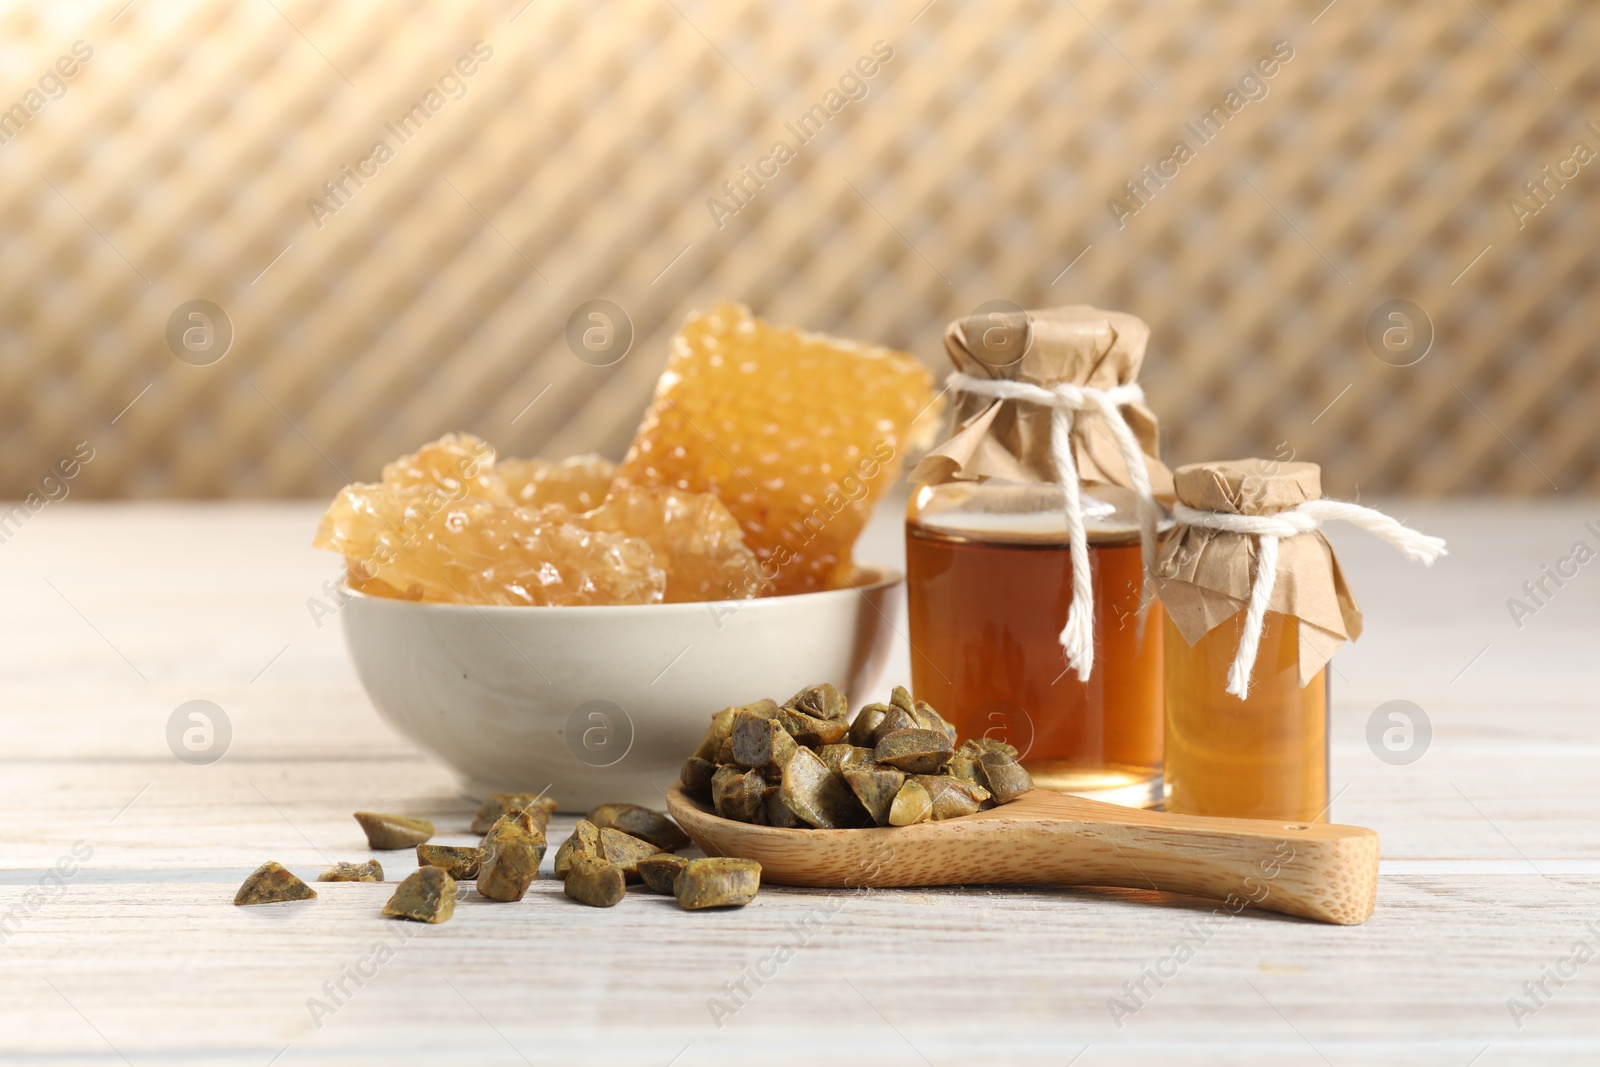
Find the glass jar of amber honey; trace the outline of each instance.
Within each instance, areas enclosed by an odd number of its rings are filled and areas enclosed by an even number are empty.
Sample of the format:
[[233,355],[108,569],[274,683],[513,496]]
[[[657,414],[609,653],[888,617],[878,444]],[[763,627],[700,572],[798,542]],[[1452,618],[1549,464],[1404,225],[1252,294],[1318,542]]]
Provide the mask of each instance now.
[[1145,574],[1163,514],[1157,496],[1170,496],[1170,475],[1156,457],[1156,423],[1135,383],[1149,330],[1134,316],[1079,306],[1004,315],[977,315],[951,324],[945,342],[957,371],[947,380],[955,415],[951,436],[918,464],[906,524],[907,582],[913,688],[952,723],[960,736],[987,737],[1012,743],[1037,786],[1134,806],[1152,806],[1161,800],[1163,625]]
[[1162,620],[1159,602],[1151,606],[1141,634],[1142,559],[1138,523],[1126,489],[1083,499],[1093,590],[1094,668],[1085,681],[1064,660],[1060,636],[1074,590],[1071,555],[1063,522],[1060,490],[1046,486],[955,482],[922,487],[911,497],[906,526],[907,584],[914,692],[945,714],[962,737],[986,736],[1013,744],[1037,786],[1139,807],[1159,802],[1162,765]]
[[1282,819],[1298,822],[1325,821],[1329,807],[1328,718],[1331,690],[1325,666],[1302,688],[1298,679],[1300,621],[1294,615],[1266,614],[1251,686],[1243,700],[1226,692],[1227,678],[1236,655],[1243,618],[1242,611],[1189,645],[1170,618],[1165,620],[1166,724],[1165,808],[1169,811],[1190,814]]
[[1393,543],[1411,558],[1428,564],[1444,552],[1444,544],[1361,505],[1321,498],[1320,469],[1316,464],[1253,459],[1188,465],[1175,471],[1175,525],[1164,544],[1153,577],[1165,610],[1165,808],[1182,814],[1326,822],[1330,805],[1328,660],[1343,642],[1359,636],[1363,620],[1320,525],[1334,519],[1351,522]]

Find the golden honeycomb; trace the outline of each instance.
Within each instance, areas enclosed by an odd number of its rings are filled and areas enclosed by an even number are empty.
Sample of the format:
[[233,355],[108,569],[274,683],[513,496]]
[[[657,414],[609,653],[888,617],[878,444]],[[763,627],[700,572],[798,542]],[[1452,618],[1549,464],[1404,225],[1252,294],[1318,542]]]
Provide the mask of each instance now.
[[721,501],[712,494],[637,486],[618,486],[600,507],[576,519],[590,529],[640,538],[650,545],[655,561],[667,574],[665,602],[694,602],[741,599],[766,592],[768,584],[761,577],[756,556],[744,542],[741,527]]
[[673,342],[668,367],[617,477],[626,483],[716,494],[737,520],[773,592],[781,594],[827,589],[845,581],[852,568],[850,551],[878,498],[895,480],[902,449],[913,422],[932,402],[931,374],[913,356],[890,349],[768,324],[738,304],[724,303],[689,318]]
[[453,501],[437,488],[426,486],[398,489],[383,484],[355,484],[342,489],[323,518],[312,544],[344,555],[351,586],[370,594],[426,601],[519,606],[659,603],[663,598],[667,580],[646,541],[626,535],[588,530],[563,509],[529,509],[500,504],[469,495]]
[[496,471],[496,453],[492,446],[473,434],[449,434],[419,448],[417,452],[386,464],[382,474],[383,484],[395,489],[434,487],[456,496],[466,495],[503,503],[511,503],[505,484]]
[[369,594],[414,600],[511,605],[637,604],[746,598],[765,591],[754,554],[745,546],[740,525],[714,495],[661,488],[620,486],[608,497],[615,465],[592,455],[560,461],[508,460],[497,463],[492,446],[470,434],[451,434],[385,466],[382,484],[354,484],[342,490],[323,517],[312,544],[345,555],[351,586]]
[[495,466],[512,501],[525,506],[561,505],[575,512],[587,512],[599,506],[605,498],[615,478],[616,464],[597,455],[582,455],[555,461],[539,459],[503,459]]

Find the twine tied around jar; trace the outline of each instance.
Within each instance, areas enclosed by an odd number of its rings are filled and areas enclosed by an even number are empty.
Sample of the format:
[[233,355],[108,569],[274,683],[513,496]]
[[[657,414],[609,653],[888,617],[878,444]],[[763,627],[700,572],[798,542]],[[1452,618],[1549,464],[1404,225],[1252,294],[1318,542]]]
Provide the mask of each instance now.
[[1447,552],[1444,540],[1415,530],[1374,509],[1346,501],[1315,498],[1266,516],[1195,509],[1178,500],[1173,509],[1174,519],[1181,524],[1256,537],[1255,571],[1237,653],[1229,672],[1226,692],[1243,700],[1247,694],[1272,593],[1277,580],[1278,539],[1293,537],[1318,530],[1324,521],[1346,521],[1377,536],[1400,549],[1410,559],[1428,566]]
[[1143,390],[1135,381],[1103,389],[1066,383],[1043,386],[1015,380],[980,377],[956,371],[945,380],[950,390],[996,400],[1030,403],[1050,409],[1051,454],[1064,496],[1064,517],[1068,539],[1073,582],[1072,598],[1060,641],[1068,661],[1082,681],[1087,681],[1092,671],[1094,652],[1094,594],[1083,517],[1079,476],[1071,440],[1076,415],[1081,412],[1094,412],[1102,417],[1127,468],[1137,501],[1142,559],[1139,623],[1141,637],[1150,599],[1145,595],[1156,556],[1159,513],[1142,449],[1120,408],[1144,402]]

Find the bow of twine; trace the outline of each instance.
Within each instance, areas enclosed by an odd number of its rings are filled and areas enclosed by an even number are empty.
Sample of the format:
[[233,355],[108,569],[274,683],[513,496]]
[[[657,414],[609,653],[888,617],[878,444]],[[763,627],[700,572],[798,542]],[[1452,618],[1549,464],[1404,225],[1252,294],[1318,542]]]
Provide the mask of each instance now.
[[1073,587],[1068,617],[1059,638],[1068,662],[1083,682],[1090,678],[1094,657],[1094,594],[1084,526],[1079,476],[1070,438],[1079,412],[1096,412],[1103,419],[1128,470],[1136,498],[1142,554],[1139,620],[1141,638],[1148,607],[1146,592],[1156,555],[1158,512],[1142,450],[1120,408],[1145,400],[1140,385],[1131,382],[1105,390],[1065,383],[1047,386],[1002,379],[991,379],[954,372],[946,381],[951,390],[996,400],[1027,402],[1050,409],[1051,456],[1064,497],[1063,513],[1068,537]]
[[1324,521],[1347,521],[1399,548],[1408,558],[1428,566],[1447,552],[1443,539],[1421,533],[1372,508],[1345,501],[1320,499],[1308,501],[1271,515],[1250,515],[1194,509],[1178,501],[1173,510],[1174,518],[1182,524],[1255,537],[1257,541],[1256,566],[1237,653],[1229,671],[1226,691],[1242,700],[1247,696],[1269,604],[1277,578],[1278,540],[1318,530]]

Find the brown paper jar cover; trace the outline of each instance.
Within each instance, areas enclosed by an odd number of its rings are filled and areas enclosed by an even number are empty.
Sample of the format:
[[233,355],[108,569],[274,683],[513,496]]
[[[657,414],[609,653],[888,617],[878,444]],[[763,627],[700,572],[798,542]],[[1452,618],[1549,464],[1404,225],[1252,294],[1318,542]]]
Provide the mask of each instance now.
[[[971,376],[1013,380],[1041,386],[1068,384],[1104,389],[1135,382],[1150,338],[1147,324],[1134,315],[1079,304],[1001,317],[979,314],[952,322],[945,333],[945,346],[956,369]],[[936,484],[956,479],[1056,483],[1058,475],[1050,447],[1051,410],[1035,404],[961,395],[956,398],[954,430],[949,439],[923,457],[913,473],[913,482]],[[1133,487],[1127,468],[1099,414],[1079,411],[1076,415],[1071,440],[1081,483]],[[1154,496],[1171,502],[1172,475],[1159,459],[1159,421],[1144,403],[1125,405],[1121,410],[1144,455]],[[994,351],[1022,351],[1021,358],[991,358]],[[1006,334],[998,349],[988,340],[998,328]]]
[[[1247,609],[1255,570],[1258,537],[1179,523],[1165,541],[1156,569],[1155,585],[1169,617],[1189,645]],[[1271,611],[1300,618],[1298,680],[1302,688],[1312,680],[1342,643],[1360,636],[1362,616],[1347,586],[1332,548],[1319,530],[1279,539],[1277,577],[1268,606]],[[1320,468],[1313,463],[1249,459],[1189,464],[1173,473],[1177,500],[1193,509],[1248,515],[1269,515],[1321,497]]]

